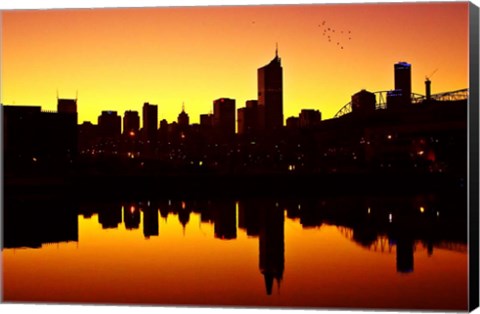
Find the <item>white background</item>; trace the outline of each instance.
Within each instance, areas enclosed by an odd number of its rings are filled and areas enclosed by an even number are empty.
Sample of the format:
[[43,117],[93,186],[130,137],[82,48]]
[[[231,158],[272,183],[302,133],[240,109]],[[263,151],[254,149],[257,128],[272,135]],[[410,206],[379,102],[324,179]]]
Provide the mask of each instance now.
[[[103,313],[134,314],[156,314],[160,313],[173,314],[205,314],[210,313],[217,314],[238,314],[242,313],[259,314],[305,314],[312,313],[312,310],[292,310],[230,308],[155,307],[105,306],[73,305],[37,305],[0,304],[0,312],[5,314],[14,313],[25,313],[80,314],[89,313],[98,314]],[[247,1],[231,0],[178,0],[174,1],[170,0],[93,0],[73,1],[43,0],[39,1],[25,0],[1,0],[0,5],[0,10],[7,9],[37,9],[60,8],[91,8],[114,7],[138,7],[171,6],[212,5],[235,5],[258,4],[287,4],[310,3],[353,3],[380,2],[380,0],[347,1],[343,0],[268,0]],[[378,311],[374,312],[357,310],[358,311],[321,310],[313,313],[325,314],[332,312],[341,314],[364,313],[374,313],[383,314],[395,312],[386,312]],[[480,7],[480,0],[474,0],[473,3]],[[381,0],[381,2],[400,2],[402,1]],[[480,308],[473,313],[480,314]],[[0,299],[2,294],[0,289]],[[429,2],[424,0],[420,2]]]

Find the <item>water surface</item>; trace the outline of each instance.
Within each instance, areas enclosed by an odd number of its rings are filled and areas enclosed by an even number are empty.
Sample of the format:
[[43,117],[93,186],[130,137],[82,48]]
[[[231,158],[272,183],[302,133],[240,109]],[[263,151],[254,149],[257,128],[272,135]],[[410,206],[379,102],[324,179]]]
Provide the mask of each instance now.
[[467,310],[467,270],[465,201],[462,197],[430,195],[404,196],[311,198],[293,199],[258,198],[232,199],[149,199],[122,201],[94,201],[78,203],[67,199],[50,198],[12,199],[5,201],[5,231],[3,255],[4,300],[8,302],[47,302],[124,304],[198,305],[292,307]]

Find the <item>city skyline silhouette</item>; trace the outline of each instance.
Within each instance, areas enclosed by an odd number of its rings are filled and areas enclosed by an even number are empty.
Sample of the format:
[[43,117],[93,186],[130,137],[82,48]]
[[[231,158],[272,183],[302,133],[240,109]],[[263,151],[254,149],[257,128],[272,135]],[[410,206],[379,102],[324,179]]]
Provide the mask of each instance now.
[[[40,105],[46,110],[54,110],[56,92],[63,98],[79,98],[79,122],[95,121],[100,109],[122,112],[129,110],[140,111],[144,101],[159,105],[159,119],[175,120],[184,103],[194,123],[199,123],[199,114],[210,111],[212,100],[224,97],[236,99],[238,105],[256,97],[255,68],[270,58],[276,42],[286,71],[284,86],[284,118],[298,114],[302,108],[320,110],[325,118],[333,117],[337,110],[349,101],[350,96],[362,89],[373,91],[390,89],[394,82],[384,69],[391,64],[405,60],[416,65],[412,74],[412,92],[423,92],[423,78],[439,68],[434,78],[433,93],[460,89],[467,87],[467,63],[463,61],[467,51],[467,5],[460,3],[438,4],[412,4],[369,5],[359,16],[357,6],[320,5],[237,7],[153,8],[81,10],[3,11],[4,65],[1,103],[8,104]],[[339,36],[350,36],[343,50],[334,47],[323,39],[323,28],[336,30]],[[402,23],[410,27],[399,27],[383,21],[383,16],[397,14],[407,19]],[[28,38],[30,49],[23,45],[19,38]],[[65,23],[63,30],[51,28],[58,23]],[[370,49],[368,42],[373,42],[382,49]],[[54,58],[58,61],[52,66],[45,58]],[[435,55],[429,50],[433,44],[437,47]],[[129,31],[125,32],[125,20],[129,23]],[[303,17],[301,23],[296,22],[295,16]],[[236,17],[234,24],[229,18],[234,13]],[[450,21],[448,28],[443,21],[448,17]],[[28,26],[18,22],[29,19]],[[222,35],[218,37],[218,30],[223,26]],[[447,44],[442,38],[453,40]],[[92,34],[91,29],[102,30]],[[59,46],[72,49],[55,49]],[[283,18],[288,11],[290,18]],[[248,42],[256,44],[250,48]]]

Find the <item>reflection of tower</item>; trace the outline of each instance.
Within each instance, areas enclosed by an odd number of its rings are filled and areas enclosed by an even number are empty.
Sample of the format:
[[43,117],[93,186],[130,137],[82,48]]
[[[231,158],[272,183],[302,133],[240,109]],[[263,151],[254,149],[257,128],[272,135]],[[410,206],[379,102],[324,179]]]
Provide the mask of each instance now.
[[303,202],[298,204],[297,207],[300,212],[300,222],[303,227],[306,228],[321,227],[323,220],[322,213],[317,206],[315,200],[308,199]]
[[213,210],[211,205],[211,201],[199,201],[198,204],[198,206],[200,210],[200,218],[202,223],[213,223],[214,221],[213,214]]
[[168,204],[166,201],[161,201],[160,206],[160,210],[159,208],[160,214],[160,216],[166,221],[168,217],[169,213],[169,209]]
[[180,203],[180,207],[178,210],[178,219],[182,226],[184,231],[185,231],[185,228],[188,223],[190,219],[190,210],[188,209],[185,201],[183,201]]
[[234,200],[222,200],[220,201],[216,201],[212,203],[213,207],[214,219],[214,228],[215,238],[227,240],[236,238],[236,208]]
[[238,217],[239,221],[238,222],[239,228],[246,230],[248,236],[259,236],[259,209],[256,205],[258,201],[246,199],[248,200],[240,200],[238,210]]
[[128,205],[124,206],[124,214],[123,212],[125,227],[129,230],[134,229],[138,229],[140,224],[140,211],[137,206],[136,208],[133,204],[128,206]]
[[158,236],[159,234],[159,214],[157,209],[148,202],[147,207],[143,209],[143,232],[145,237],[148,238],[152,236]]
[[101,224],[103,229],[117,228],[118,226],[122,221],[122,209],[120,205],[121,204],[110,204],[107,206],[99,209],[98,216],[98,220],[100,224]]
[[408,236],[401,236],[397,241],[396,261],[397,265],[397,272],[402,273],[409,273],[413,272],[414,268],[414,242],[412,238]]
[[272,204],[265,203],[263,207],[260,211],[260,232],[259,247],[260,251],[259,264],[260,270],[264,277],[267,295],[271,295],[274,281],[275,279],[279,287],[283,277],[284,265],[284,214],[282,209]]
[[61,197],[43,200],[33,200],[8,197],[6,194],[3,205],[3,239],[1,248],[39,248],[46,244],[75,241],[73,242],[78,242],[78,205]]
[[278,48],[274,58],[268,65],[258,69],[257,73],[258,83],[258,105],[260,110],[261,120],[260,128],[268,130],[277,130],[283,126],[283,74],[281,64],[281,60],[278,56]]

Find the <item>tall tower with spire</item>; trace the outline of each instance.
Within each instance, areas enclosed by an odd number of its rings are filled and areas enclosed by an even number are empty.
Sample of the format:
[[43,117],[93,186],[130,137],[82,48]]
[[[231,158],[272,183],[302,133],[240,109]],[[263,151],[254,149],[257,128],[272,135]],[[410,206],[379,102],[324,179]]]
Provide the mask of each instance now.
[[181,113],[178,116],[177,121],[178,125],[182,128],[187,128],[189,125],[189,116],[185,111],[185,105],[186,104],[182,103],[182,109]]
[[270,63],[258,69],[257,73],[258,83],[258,103],[260,114],[259,128],[265,130],[271,130],[273,131],[279,129],[283,126],[283,70],[281,64],[281,60],[278,54],[278,44],[276,44],[275,56],[270,62]]

